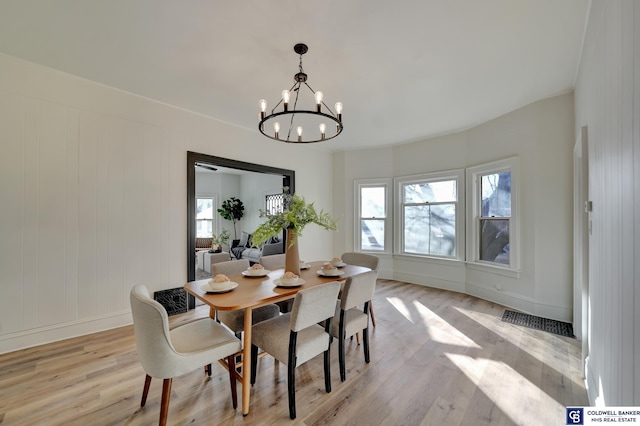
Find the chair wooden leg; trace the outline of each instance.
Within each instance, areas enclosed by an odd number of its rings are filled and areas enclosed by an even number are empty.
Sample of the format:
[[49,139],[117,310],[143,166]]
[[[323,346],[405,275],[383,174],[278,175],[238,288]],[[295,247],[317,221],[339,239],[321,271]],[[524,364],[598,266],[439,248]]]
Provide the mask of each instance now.
[[295,350],[297,341],[297,332],[293,331],[290,331],[290,336],[288,354],[288,364],[287,362],[288,376],[287,380],[288,382],[288,396],[290,419],[296,419],[295,396],[295,370],[297,359],[295,354]]
[[369,341],[368,334],[368,328],[367,328],[363,330],[363,344],[365,360],[366,363],[370,363]]
[[328,348],[324,353],[324,367],[325,389],[328,394],[329,393],[331,392],[331,384],[330,363],[330,349]]
[[[325,389],[328,394],[331,392],[331,385],[330,362],[330,342],[325,352],[324,350],[324,367]],[[331,341],[331,317],[325,321],[325,331],[329,336]],[[344,338],[340,338],[340,341],[343,342],[343,348],[344,346]]]
[[295,419],[296,418],[295,395],[295,364],[290,364],[287,366],[288,370],[288,398],[290,418]]
[[148,375],[146,375],[141,402],[141,407],[144,407],[146,403],[148,393],[150,385],[152,378]]
[[235,357],[230,355],[227,359],[231,390],[232,402],[233,408],[236,409],[238,400],[237,399],[237,390],[235,370]]
[[257,371],[258,348],[257,346],[252,344],[251,351],[251,373],[250,382],[252,386],[255,384]]
[[165,426],[167,422],[170,397],[172,382],[172,378],[164,379],[163,385],[160,414],[159,423],[160,426]]
[[346,381],[345,350],[345,334],[344,323],[345,311],[341,310],[340,314],[339,335],[339,359],[340,377],[342,382]]
[[359,331],[358,333],[357,331],[356,336],[357,345],[360,345],[361,343],[361,339]]
[[370,313],[371,321],[374,328],[376,325],[374,313],[372,305],[372,302],[369,302],[369,315]]
[[205,366],[205,370],[206,374],[210,377],[212,373],[212,366],[213,365],[209,364]]

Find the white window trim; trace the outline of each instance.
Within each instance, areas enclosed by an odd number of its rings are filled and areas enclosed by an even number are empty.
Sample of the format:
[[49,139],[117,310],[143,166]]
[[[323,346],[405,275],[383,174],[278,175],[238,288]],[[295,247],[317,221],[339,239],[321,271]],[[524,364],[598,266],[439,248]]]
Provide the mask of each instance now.
[[[354,251],[359,252],[375,254],[391,254],[393,249],[393,209],[392,205],[393,195],[393,178],[371,178],[369,179],[354,179],[354,227]],[[361,250],[361,230],[360,226],[361,222],[360,210],[361,202],[361,188],[370,187],[381,187],[385,187],[385,206],[386,216],[384,221],[385,231],[385,239],[384,250]]]
[[[472,167],[466,168],[467,189],[467,201],[469,208],[469,212],[467,216],[467,263],[475,269],[485,269],[494,272],[498,269],[509,270],[519,273],[520,263],[520,243],[521,239],[520,224],[519,193],[520,165],[519,157],[512,157]],[[511,211],[509,245],[510,249],[510,265],[504,265],[479,260],[479,219],[481,199],[479,175],[511,171]]]
[[220,198],[217,194],[207,193],[203,193],[201,194],[196,194],[195,200],[200,198],[205,199],[213,199],[213,212],[212,231],[214,235],[218,235],[222,231],[221,221],[221,217],[216,210],[221,207],[221,203]]
[[[464,261],[465,251],[465,221],[466,209],[465,205],[466,201],[465,192],[465,169],[456,169],[452,170],[399,177],[394,178],[395,199],[394,206],[394,251],[396,255],[424,258],[434,258],[460,261]],[[455,223],[456,237],[456,252],[454,257],[431,255],[426,255],[411,253],[404,253],[402,249],[404,236],[403,227],[403,219],[401,209],[403,202],[403,195],[402,186],[410,183],[436,181],[449,180],[453,180],[454,178],[457,182],[456,225]]]

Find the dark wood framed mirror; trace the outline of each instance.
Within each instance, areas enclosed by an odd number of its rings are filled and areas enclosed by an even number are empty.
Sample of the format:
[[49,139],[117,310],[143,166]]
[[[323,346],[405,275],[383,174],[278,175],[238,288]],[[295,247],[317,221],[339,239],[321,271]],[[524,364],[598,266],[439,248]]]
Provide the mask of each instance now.
[[[188,276],[187,281],[194,281],[196,278],[196,261],[195,257],[196,237],[197,230],[196,223],[196,164],[205,165],[213,167],[217,166],[222,167],[258,173],[282,176],[282,187],[288,187],[291,194],[295,193],[295,172],[292,170],[284,169],[235,160],[188,151],[187,156],[187,255]],[[195,306],[195,299],[189,294],[189,310]]]

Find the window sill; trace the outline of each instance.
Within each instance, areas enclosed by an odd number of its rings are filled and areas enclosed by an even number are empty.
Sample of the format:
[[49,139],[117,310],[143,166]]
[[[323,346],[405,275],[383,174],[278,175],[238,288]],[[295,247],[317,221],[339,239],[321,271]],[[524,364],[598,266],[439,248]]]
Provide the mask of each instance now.
[[420,255],[402,254],[394,254],[393,257],[395,259],[418,262],[426,262],[434,264],[438,264],[447,266],[460,267],[464,266],[464,262],[458,259],[450,258],[445,258],[429,256]]
[[487,264],[483,264],[474,262],[465,262],[467,269],[476,270],[482,272],[490,273],[504,276],[512,278],[520,278],[521,270],[515,270],[504,267]]
[[491,264],[482,264],[474,262],[469,262],[458,259],[451,259],[427,256],[404,254],[394,254],[392,258],[399,260],[435,264],[444,266],[461,268],[463,267],[467,269],[504,276],[516,279],[520,278],[521,270],[514,270],[503,267],[490,265]]

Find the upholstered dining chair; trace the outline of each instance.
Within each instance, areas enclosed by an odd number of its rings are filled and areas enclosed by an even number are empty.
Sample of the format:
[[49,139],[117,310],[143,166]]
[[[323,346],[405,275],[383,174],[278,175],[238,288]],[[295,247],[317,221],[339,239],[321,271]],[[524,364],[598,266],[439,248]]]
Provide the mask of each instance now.
[[[291,312],[258,324],[252,328],[251,383],[254,384],[256,379],[258,347],[262,349],[279,361],[287,365],[287,376],[289,409],[290,419],[296,419],[295,388],[295,371],[296,367],[324,352],[324,369],[325,389],[327,393],[331,392],[330,363],[330,339],[331,325],[340,288],[340,283],[336,281],[304,289],[299,291],[296,295]],[[326,322],[324,327],[319,325],[322,321]]]
[[284,268],[285,264],[285,254],[274,254],[276,255],[261,256],[259,260],[260,264],[265,268],[269,270]]
[[241,349],[241,341],[222,326],[209,318],[201,318],[178,326],[170,330],[167,312],[161,304],[151,298],[149,292],[144,285],[135,285],[130,292],[130,302],[132,311],[136,344],[140,361],[146,374],[141,403],[141,408],[145,405],[152,377],[163,379],[163,386],[159,421],[160,425],[166,425],[173,377],[179,376],[204,365],[209,376],[211,375],[211,364],[220,359],[226,358],[228,363],[233,407],[237,408],[237,396],[234,354]]
[[375,292],[376,281],[377,277],[377,271],[373,270],[348,277],[342,289],[339,303],[336,308],[334,319],[332,326],[332,335],[338,339],[339,349],[339,361],[341,382],[346,380],[345,353],[345,339],[361,331],[362,330],[364,355],[366,364],[370,362],[370,357],[368,333],[369,317],[369,306]]
[[[378,271],[379,263],[379,259],[377,256],[363,253],[353,252],[344,252],[341,257],[342,261],[348,264],[365,267],[367,267],[375,271]],[[371,318],[371,322],[374,328],[376,326],[375,317],[372,304],[370,301],[369,306],[370,314]]]
[[[244,328],[244,310],[226,311],[221,310],[216,313],[218,320],[227,326],[239,337]],[[223,274],[227,275],[238,274],[249,268],[250,261],[245,259],[222,262],[211,264],[212,271],[212,275]],[[280,308],[274,304],[271,304],[254,309],[252,313],[252,325],[265,320],[280,315]]]

